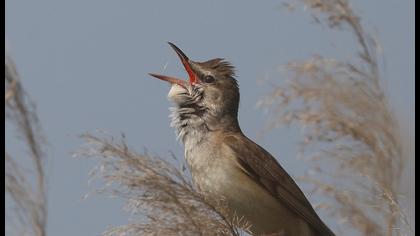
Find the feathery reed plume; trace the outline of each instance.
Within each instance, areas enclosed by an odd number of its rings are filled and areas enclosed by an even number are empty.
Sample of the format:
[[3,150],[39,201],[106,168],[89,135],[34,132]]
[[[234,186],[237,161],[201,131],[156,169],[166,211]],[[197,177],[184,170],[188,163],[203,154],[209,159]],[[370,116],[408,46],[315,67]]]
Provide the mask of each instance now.
[[378,68],[378,46],[371,36],[364,31],[359,17],[355,14],[346,0],[304,0],[304,5],[313,12],[318,23],[326,23],[332,28],[348,29],[356,39],[357,45],[360,49],[353,61],[340,61],[319,56],[300,62],[292,62],[285,66],[289,79],[285,85],[275,87],[271,93],[259,102],[261,106],[269,109],[273,115],[268,123],[268,130],[289,123],[299,124],[304,129],[304,139],[302,143],[303,154],[313,160],[314,171],[306,175],[301,179],[313,185],[314,191],[327,197],[329,204],[324,204],[330,214],[347,227],[345,232],[357,231],[363,235],[401,235],[404,231],[400,227],[409,228],[406,220],[398,204],[398,188],[404,161],[401,149],[402,145],[397,122],[387,100]]
[[[24,140],[22,146],[28,150],[30,156],[18,158],[11,156],[6,147],[5,154],[5,194],[7,198],[5,203],[6,209],[6,234],[11,234],[14,230],[17,235],[31,235],[42,236],[46,235],[47,210],[46,187],[46,182],[44,170],[45,162],[45,155],[42,149],[43,141],[37,116],[33,105],[24,90],[21,83],[13,61],[9,54],[6,51],[5,58],[5,121],[7,126],[8,124],[16,128],[18,135]],[[32,171],[34,176],[27,174],[29,168]],[[26,165],[29,161],[30,164]]]
[[139,154],[132,151],[127,147],[124,135],[119,143],[115,142],[112,138],[100,137],[87,134],[82,136],[88,145],[77,153],[78,156],[93,157],[100,157],[100,165],[92,172],[92,176],[100,177],[106,182],[103,191],[126,200],[126,208],[133,216],[137,216],[136,222],[112,228],[106,231],[103,235],[215,235],[230,235],[234,236],[241,235],[241,231],[237,227],[248,229],[246,222],[239,218],[232,221],[225,218],[225,212],[222,201],[217,203],[205,198],[195,190],[191,182],[185,172],[185,168],[180,169],[161,158],[147,153]]

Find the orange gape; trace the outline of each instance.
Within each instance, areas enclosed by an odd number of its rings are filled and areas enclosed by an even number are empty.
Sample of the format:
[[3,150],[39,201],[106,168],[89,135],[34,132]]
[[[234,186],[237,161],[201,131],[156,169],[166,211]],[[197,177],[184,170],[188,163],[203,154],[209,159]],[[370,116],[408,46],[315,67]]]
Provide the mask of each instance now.
[[193,85],[197,83],[197,79],[195,74],[192,69],[188,61],[189,61],[189,58],[176,46],[173,43],[169,42],[167,43],[172,47],[179,57],[183,65],[189,76],[189,81],[191,85]]

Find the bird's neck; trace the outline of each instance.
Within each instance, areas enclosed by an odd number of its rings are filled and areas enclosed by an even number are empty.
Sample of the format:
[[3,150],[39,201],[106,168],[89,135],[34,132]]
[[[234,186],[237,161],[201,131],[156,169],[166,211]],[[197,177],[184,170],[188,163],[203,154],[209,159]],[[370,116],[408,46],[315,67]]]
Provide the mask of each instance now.
[[217,131],[228,132],[240,132],[240,129],[236,114],[231,114],[217,115],[207,111],[202,110],[198,107],[171,107],[171,126],[175,128],[178,139],[186,146],[195,145],[201,142],[205,137],[213,132]]

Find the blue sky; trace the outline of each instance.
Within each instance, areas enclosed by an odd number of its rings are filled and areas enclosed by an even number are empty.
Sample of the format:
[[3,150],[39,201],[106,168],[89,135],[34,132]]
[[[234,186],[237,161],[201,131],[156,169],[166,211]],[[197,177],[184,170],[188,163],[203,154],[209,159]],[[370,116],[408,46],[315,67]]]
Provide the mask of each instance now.
[[[278,65],[294,60],[301,60],[316,54],[332,57],[347,58],[355,50],[347,34],[329,30],[325,27],[311,23],[310,13],[299,7],[294,13],[278,9],[282,1],[198,1],[190,0],[168,1],[146,1],[74,0],[70,1],[42,0],[36,1],[6,0],[6,38],[25,87],[36,102],[43,129],[48,141],[47,151],[51,160],[48,165],[49,207],[48,235],[98,235],[109,226],[126,223],[127,215],[121,212],[121,202],[101,196],[94,196],[82,201],[83,195],[93,189],[88,184],[88,174],[96,161],[74,158],[70,154],[79,148],[82,142],[76,135],[101,129],[116,135],[124,131],[130,145],[140,151],[145,148],[166,157],[171,150],[178,156],[182,156],[183,148],[175,139],[174,131],[169,126],[167,93],[169,89],[167,85],[149,77],[148,72],[164,73],[180,77],[186,77],[176,55],[165,42],[171,41],[181,48],[191,59],[200,61],[216,57],[223,57],[235,64],[241,91],[241,101],[239,118],[243,131],[254,140],[268,118],[255,105],[270,89],[268,84],[258,85],[257,80],[268,78],[281,83],[283,77],[275,70]],[[368,29],[375,33],[381,42],[386,60],[383,62],[384,76],[393,107],[401,117],[409,136],[414,136],[414,48],[414,0],[396,0],[370,1],[354,0],[353,6],[362,18]],[[273,154],[291,175],[298,176],[308,167],[296,160],[297,130],[283,128],[272,132],[256,141]]]

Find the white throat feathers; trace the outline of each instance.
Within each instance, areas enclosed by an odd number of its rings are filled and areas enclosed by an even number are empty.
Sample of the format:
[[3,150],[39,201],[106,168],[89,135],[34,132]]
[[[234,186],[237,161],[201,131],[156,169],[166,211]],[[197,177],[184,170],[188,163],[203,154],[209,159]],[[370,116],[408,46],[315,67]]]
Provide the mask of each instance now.
[[169,117],[171,118],[171,127],[175,128],[177,139],[187,146],[194,145],[200,142],[209,130],[202,116],[207,112],[205,107],[199,104],[202,99],[203,89],[199,86],[188,86],[186,89],[176,84],[173,84],[168,94],[168,99],[173,102],[175,106],[170,108],[171,113]]

